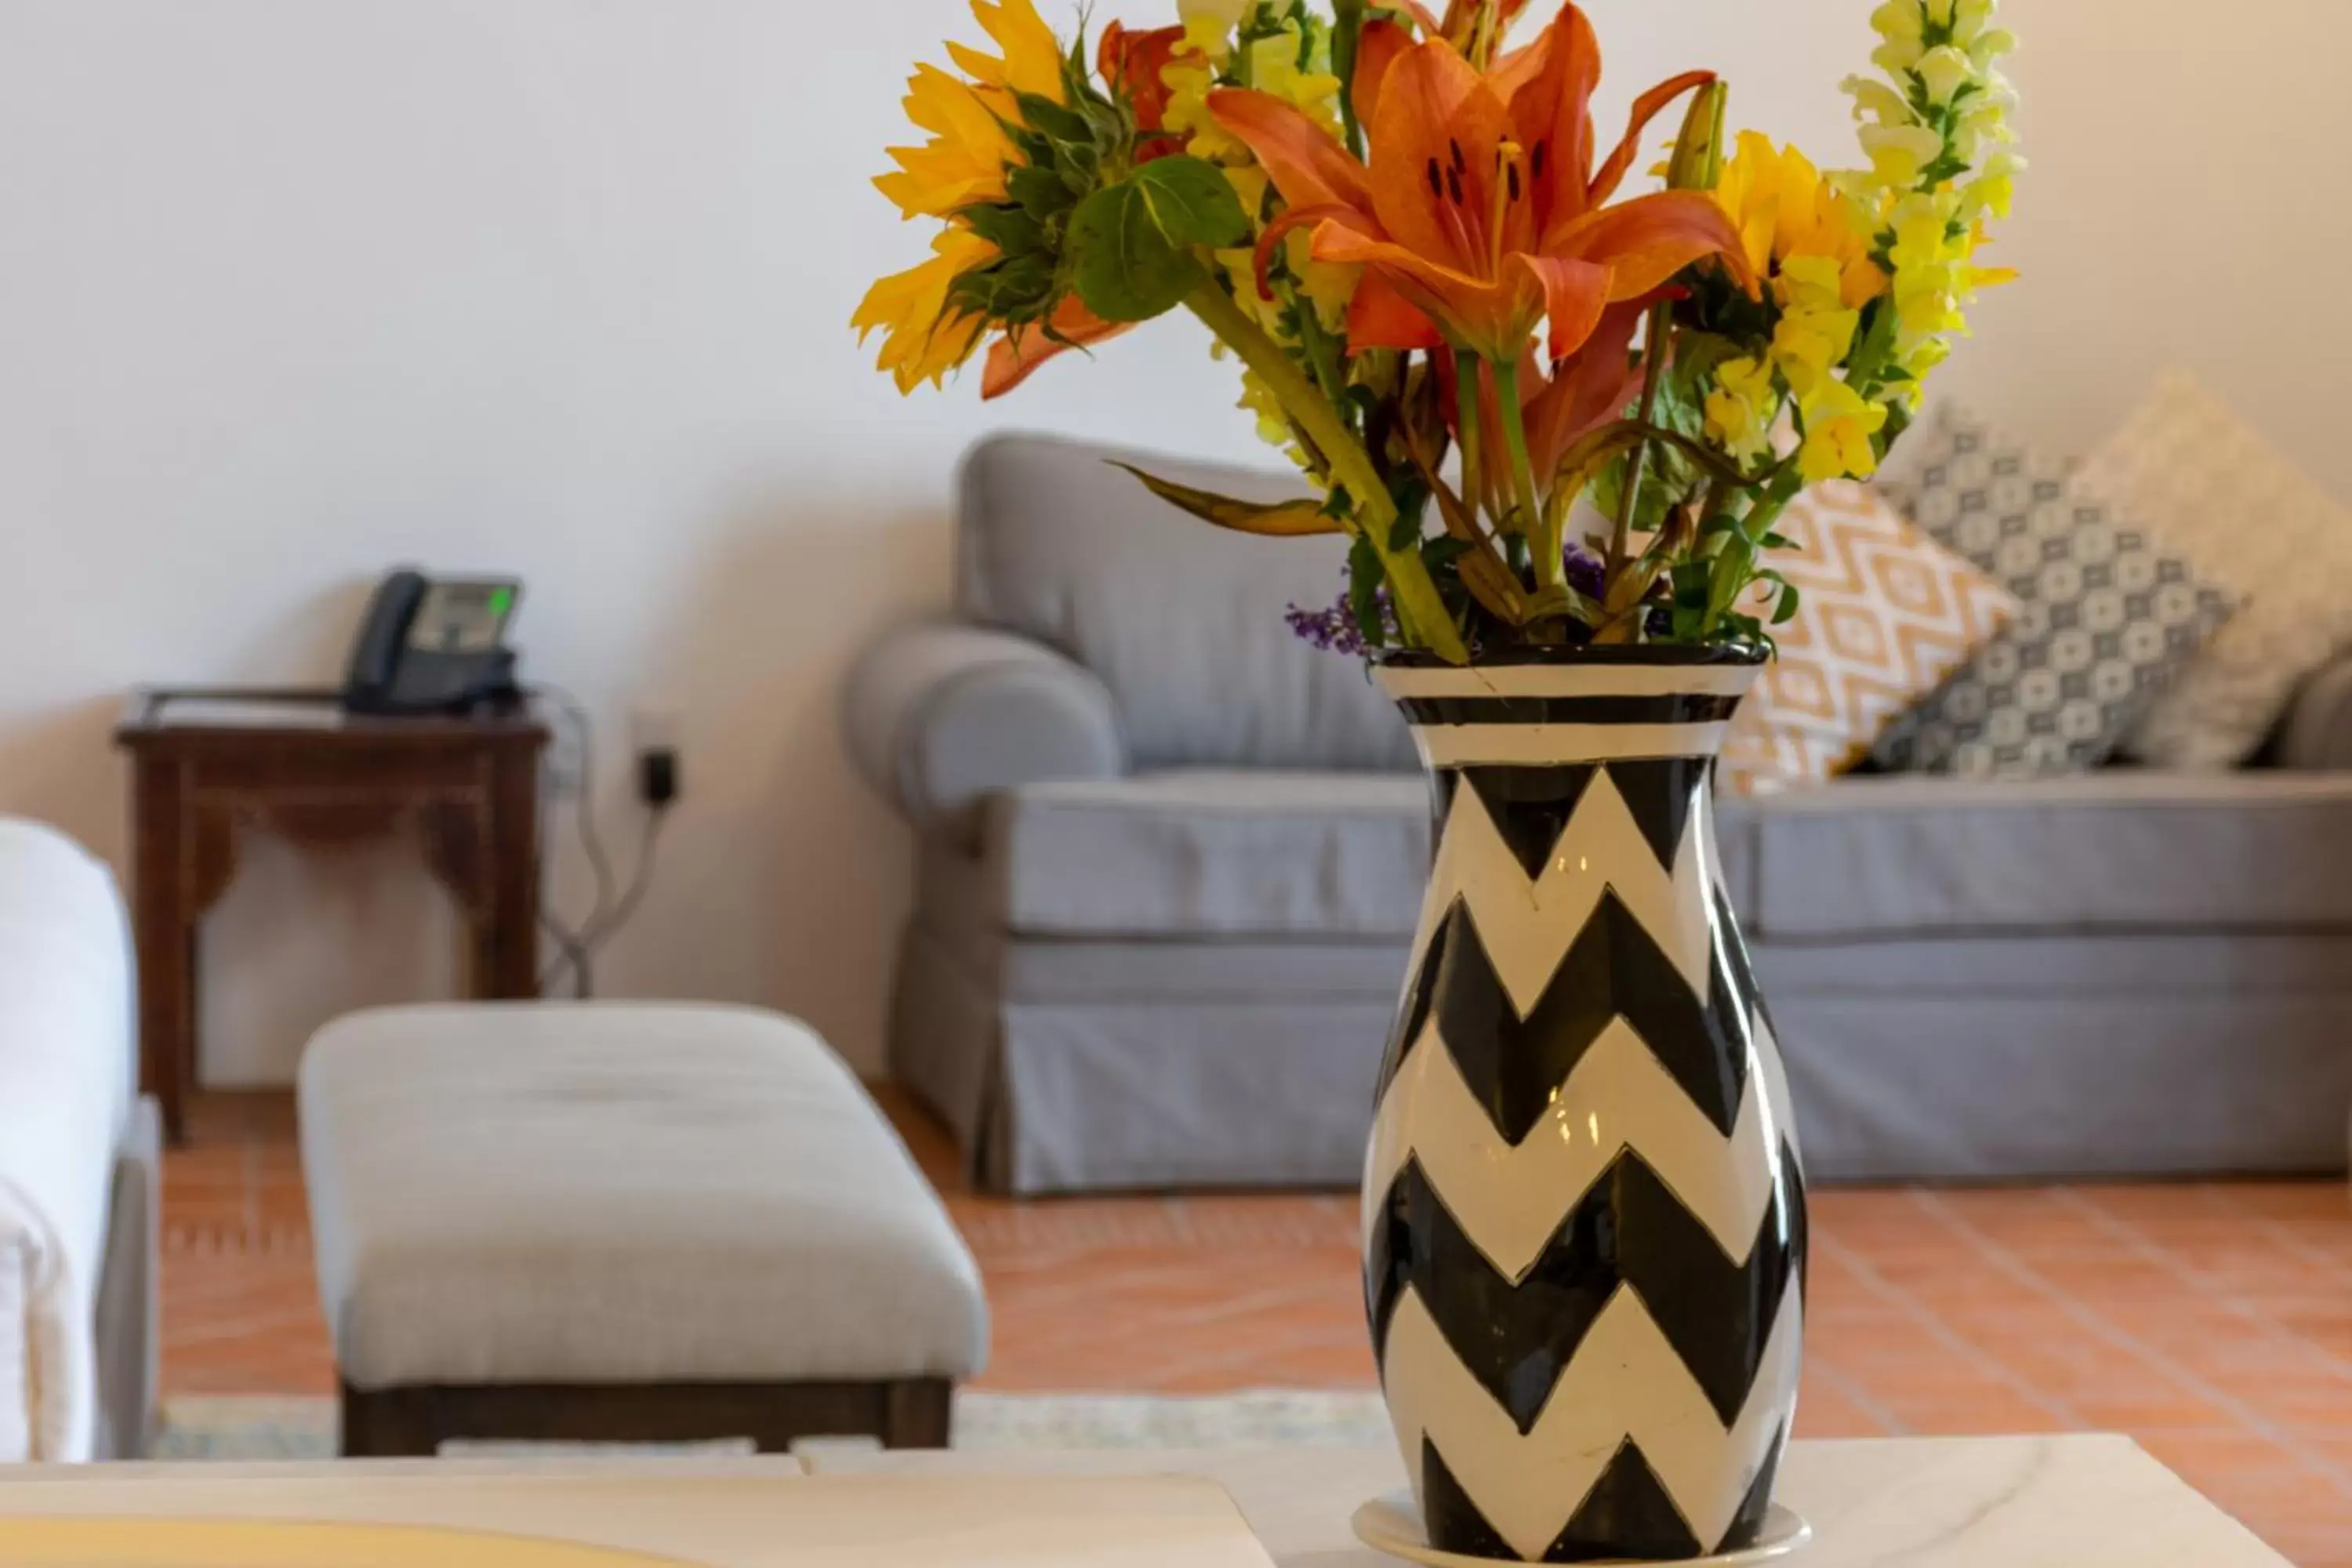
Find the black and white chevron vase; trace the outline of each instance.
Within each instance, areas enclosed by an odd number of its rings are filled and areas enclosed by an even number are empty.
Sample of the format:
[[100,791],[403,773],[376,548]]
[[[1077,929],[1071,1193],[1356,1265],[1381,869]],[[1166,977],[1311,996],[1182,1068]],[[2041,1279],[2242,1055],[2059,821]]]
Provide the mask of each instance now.
[[1387,1405],[1435,1548],[1507,1561],[1680,1560],[1745,1549],[1763,1527],[1799,1390],[1807,1213],[1787,1081],[1723,883],[1713,824],[1712,768],[1728,722],[1759,670],[1737,652],[1644,647],[1557,654],[1463,669],[1399,659],[1381,670],[1433,776],[1440,841],[1399,1018],[1386,1053],[1364,1187],[1365,1294]]

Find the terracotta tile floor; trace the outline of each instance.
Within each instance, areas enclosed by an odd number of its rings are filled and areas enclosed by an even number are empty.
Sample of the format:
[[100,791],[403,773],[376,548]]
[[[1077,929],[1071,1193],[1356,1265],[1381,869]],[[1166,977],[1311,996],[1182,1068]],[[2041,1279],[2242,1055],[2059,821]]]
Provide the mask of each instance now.
[[[2352,1568],[2352,1202],[2336,1184],[1986,1191],[1837,1191],[1817,1194],[1809,1373],[1801,1428],[1814,1436],[2122,1430],[2141,1442],[2305,1568]],[[1369,1387],[1374,1379],[1360,1318],[1352,1198],[1307,1196],[1108,1200],[1018,1205],[962,1193],[944,1138],[917,1114],[893,1108],[982,1261],[996,1320],[994,1360],[982,1386],[1002,1390],[1212,1392],[1259,1386]],[[199,1107],[193,1144],[166,1162],[166,1389],[173,1394],[327,1394],[335,1384],[315,1300],[290,1107],[283,1097],[215,1098]]]

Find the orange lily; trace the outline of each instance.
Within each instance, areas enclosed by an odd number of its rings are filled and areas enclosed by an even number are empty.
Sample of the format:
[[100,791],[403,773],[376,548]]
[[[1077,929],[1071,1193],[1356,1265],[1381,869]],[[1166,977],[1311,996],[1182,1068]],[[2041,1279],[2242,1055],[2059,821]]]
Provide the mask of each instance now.
[[1251,89],[1223,89],[1209,100],[1221,125],[1253,149],[1288,208],[1263,237],[1261,258],[1291,229],[1312,225],[1315,258],[1366,268],[1349,326],[1353,348],[1430,349],[1446,342],[1502,365],[1515,365],[1538,323],[1549,321],[1550,358],[1568,358],[1592,335],[1608,306],[1651,294],[1692,263],[1716,255],[1750,291],[1758,287],[1738,231],[1708,194],[1669,191],[1612,205],[1649,121],[1680,95],[1713,80],[1708,73],[1689,73],[1642,96],[1623,142],[1596,171],[1590,102],[1601,73],[1598,44],[1584,15],[1571,4],[1535,44],[1482,74],[1444,37],[1415,43],[1391,23],[1366,28],[1355,99],[1372,148],[1369,167],[1289,103]]
[[1180,26],[1141,31],[1130,30],[1116,19],[1106,26],[1097,48],[1097,75],[1128,100],[1139,129],[1150,137],[1137,148],[1136,162],[1139,163],[1182,152],[1184,143],[1179,136],[1149,134],[1165,132],[1165,118],[1173,93],[1163,79],[1163,72],[1185,48],[1186,29]]
[[1536,473],[1549,475],[1557,472],[1570,447],[1594,431],[1622,417],[1638,394],[1641,377],[1631,358],[1631,348],[1637,327],[1653,300],[1643,299],[1611,305],[1587,343],[1571,359],[1545,367],[1524,365],[1520,376],[1528,442]]

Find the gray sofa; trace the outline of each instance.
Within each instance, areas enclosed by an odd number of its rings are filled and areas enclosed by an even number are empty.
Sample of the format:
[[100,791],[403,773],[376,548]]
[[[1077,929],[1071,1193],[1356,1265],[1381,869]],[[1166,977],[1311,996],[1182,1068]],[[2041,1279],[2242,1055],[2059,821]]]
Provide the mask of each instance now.
[[[892,1005],[892,1071],[950,1124],[986,1185],[1025,1194],[1121,1188],[1353,1184],[1428,858],[1427,795],[1402,726],[1355,663],[1296,642],[1282,612],[1337,595],[1342,553],[1331,540],[1275,542],[1223,534],[1153,501],[1097,449],[1036,437],[996,437],[972,452],[961,475],[954,616],[893,633],[866,654],[844,693],[850,750],[919,834],[921,868]],[[1874,777],[1723,811],[1724,858],[1783,1040],[1812,1173],[1826,1180],[2339,1171],[2352,1098],[2352,675],[2347,665],[2312,680],[2274,744],[2275,766],[2210,778],[2117,771],[2030,786]],[[1283,479],[1150,458],[1157,471],[1237,494],[1282,495]]]

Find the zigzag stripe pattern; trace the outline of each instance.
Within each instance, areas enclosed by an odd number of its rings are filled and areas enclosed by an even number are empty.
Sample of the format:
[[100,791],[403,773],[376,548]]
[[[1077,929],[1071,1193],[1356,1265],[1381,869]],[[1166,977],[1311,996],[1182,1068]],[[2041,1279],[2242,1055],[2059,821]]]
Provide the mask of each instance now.
[[[1564,1562],[1598,1555],[1577,1524],[1631,1457],[1648,1471],[1702,1553],[1759,1522],[1771,1469],[1782,1447],[1801,1353],[1803,1304],[1794,1281],[1776,1311],[1752,1394],[1728,1422],[1723,1421],[1635,1290],[1619,1290],[1592,1322],[1581,1353],[1558,1384],[1537,1422],[1523,1432],[1467,1373],[1418,1294],[1408,1292],[1398,1304],[1381,1363],[1391,1415],[1408,1467],[1422,1476],[1424,1509],[1443,1507],[1444,1488],[1432,1488],[1428,1453],[1441,1455],[1448,1483],[1477,1514],[1477,1522],[1525,1561]],[[1540,1487],[1481,1487],[1482,1476],[1538,1473]],[[1604,1549],[1622,1554],[1626,1543],[1612,1540]]]
[[1658,719],[1713,714],[1739,687],[1720,665],[1677,669],[1666,656],[1632,667],[1412,672],[1407,714],[1435,775],[1442,840],[1382,1076],[1363,1193],[1367,1312],[1396,1429],[1435,1544],[1448,1551],[1544,1561],[1693,1557],[1752,1542],[1792,1415],[1802,1334],[1807,1217],[1785,1072],[1723,884],[1711,808],[1712,735]]
[[[1546,775],[1565,774],[1564,786],[1576,792],[1570,818],[1550,837],[1552,851],[1573,844],[1575,854],[1546,852],[1538,876],[1498,825],[1481,791],[1498,787],[1473,773],[1469,787],[1453,790],[1412,959],[1417,970],[1456,902],[1467,909],[1486,938],[1495,969],[1522,1016],[1536,1010],[1562,957],[1559,933],[1581,930],[1606,893],[1612,893],[1640,920],[1694,993],[1705,993],[1713,965],[1713,881],[1701,837],[1702,814],[1689,811],[1670,865],[1662,863],[1612,774],[1619,769],[1606,764],[1591,770],[1523,770]],[[1532,801],[1524,807],[1538,824],[1549,826],[1551,811]]]
[[1757,1229],[1736,1251],[1723,1248],[1638,1152],[1621,1155],[1572,1207],[1529,1268],[1516,1276],[1496,1270],[1466,1232],[1418,1160],[1408,1163],[1388,1192],[1366,1247],[1366,1290],[1376,1354],[1383,1359],[1398,1307],[1409,1290],[1417,1297],[1465,1369],[1524,1434],[1532,1428],[1580,1354],[1593,1324],[1622,1287],[1633,1288],[1724,1425],[1730,1424],[1754,1387],[1776,1311],[1791,1284],[1801,1284],[1806,1237],[1802,1194],[1790,1160],[1788,1184],[1776,1184]]
[[[1643,923],[1608,889],[1564,955],[1554,960],[1546,986],[1528,1006],[1517,1004],[1489,955],[1490,939],[1464,900],[1456,905],[1413,981],[1383,1079],[1393,1080],[1412,1047],[1432,1026],[1504,1142],[1516,1147],[1552,1109],[1578,1064],[1614,1021],[1623,1018],[1725,1137],[1732,1131],[1753,1056],[1752,1016],[1736,991],[1730,963],[1712,963],[1704,999],[1693,994]],[[1384,1080],[1379,1091],[1385,1102],[1392,1084]]]
[[1534,1131],[1516,1146],[1504,1142],[1432,1026],[1413,1050],[1382,1103],[1370,1142],[1364,1187],[1364,1221],[1367,1242],[1402,1170],[1416,1160],[1470,1240],[1499,1275],[1525,1279],[1560,1226],[1559,1194],[1590,1191],[1626,1151],[1635,1151],[1729,1257],[1745,1261],[1778,1192],[1789,1113],[1785,1085],[1766,1037],[1727,1140],[1668,1073],[1629,1024],[1614,1019],[1560,1088]]

